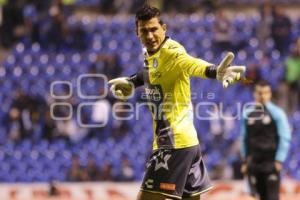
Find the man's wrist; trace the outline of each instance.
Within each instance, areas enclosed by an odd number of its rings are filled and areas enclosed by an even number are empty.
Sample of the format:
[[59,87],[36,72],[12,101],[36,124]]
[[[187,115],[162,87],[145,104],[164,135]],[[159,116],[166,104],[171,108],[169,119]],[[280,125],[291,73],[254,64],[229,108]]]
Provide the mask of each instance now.
[[129,77],[128,78],[127,80],[133,84],[135,88],[136,88],[143,85],[144,83],[142,76],[142,73],[140,72],[135,74],[134,74]]
[[217,75],[217,66],[213,65],[211,66],[206,67],[205,72],[205,76],[208,78],[212,79],[216,79]]

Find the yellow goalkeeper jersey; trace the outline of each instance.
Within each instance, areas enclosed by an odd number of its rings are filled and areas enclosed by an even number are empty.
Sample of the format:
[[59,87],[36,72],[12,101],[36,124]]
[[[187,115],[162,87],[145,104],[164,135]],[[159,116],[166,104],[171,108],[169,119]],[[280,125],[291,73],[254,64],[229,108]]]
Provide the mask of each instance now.
[[143,71],[143,76],[145,88],[145,92],[142,97],[147,100],[150,109],[152,113],[154,136],[153,149],[178,149],[193,146],[199,144],[196,131],[193,122],[193,109],[191,101],[190,86],[190,76],[195,76],[205,78],[205,68],[212,65],[212,64],[200,59],[194,58],[187,53],[184,47],[177,42],[169,38],[167,38],[157,52],[151,56],[145,55],[145,67]]

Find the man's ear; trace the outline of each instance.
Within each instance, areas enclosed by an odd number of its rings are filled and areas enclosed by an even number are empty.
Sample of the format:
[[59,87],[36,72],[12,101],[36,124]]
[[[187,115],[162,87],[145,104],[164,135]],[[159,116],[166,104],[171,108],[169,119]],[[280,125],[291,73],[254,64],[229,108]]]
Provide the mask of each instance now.
[[162,27],[165,32],[167,31],[167,25],[165,24],[163,24]]

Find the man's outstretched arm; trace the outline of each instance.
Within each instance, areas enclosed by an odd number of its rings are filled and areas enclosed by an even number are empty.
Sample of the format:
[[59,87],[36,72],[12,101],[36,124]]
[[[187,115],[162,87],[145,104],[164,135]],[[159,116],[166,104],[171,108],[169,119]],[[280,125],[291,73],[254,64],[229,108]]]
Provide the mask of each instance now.
[[232,52],[228,52],[219,65],[215,65],[207,62],[203,60],[195,58],[191,56],[184,52],[183,52],[178,55],[179,62],[178,60],[178,62],[181,69],[182,69],[191,76],[195,76],[205,78],[209,78],[216,79],[222,82],[224,88],[226,88],[231,84],[235,83],[236,81],[240,80],[241,76],[241,74],[245,72],[246,68],[245,66],[230,66],[234,58],[234,54]]

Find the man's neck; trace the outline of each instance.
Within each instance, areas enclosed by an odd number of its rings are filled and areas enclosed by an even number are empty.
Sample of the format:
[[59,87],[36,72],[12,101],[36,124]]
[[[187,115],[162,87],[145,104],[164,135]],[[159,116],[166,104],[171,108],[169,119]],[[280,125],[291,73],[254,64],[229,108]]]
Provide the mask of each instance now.
[[154,51],[149,51],[147,50],[148,55],[151,56],[158,52],[161,48],[168,38],[169,37],[165,37],[163,41],[160,45],[158,49]]

